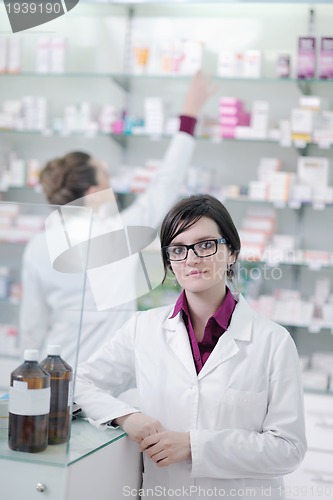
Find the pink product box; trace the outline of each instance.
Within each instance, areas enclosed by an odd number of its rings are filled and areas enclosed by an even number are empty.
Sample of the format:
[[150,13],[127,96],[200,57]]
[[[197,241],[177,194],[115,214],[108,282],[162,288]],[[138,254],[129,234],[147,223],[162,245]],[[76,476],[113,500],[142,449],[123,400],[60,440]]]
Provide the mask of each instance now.
[[243,113],[233,116],[225,115],[221,115],[219,120],[221,125],[234,126],[239,126],[237,125],[244,126],[249,126],[251,117],[250,113]]
[[304,79],[309,79],[315,77],[316,53],[316,39],[313,37],[299,37],[298,42],[298,55],[297,74],[297,78]]
[[244,114],[244,110],[243,107],[233,106],[220,106],[219,109],[219,115],[222,116],[240,116]]
[[220,130],[220,136],[224,138],[235,138],[235,133],[236,127],[231,125],[230,126],[226,125],[221,125]]
[[333,79],[333,37],[321,37],[320,50],[318,64],[318,75],[320,79]]
[[243,101],[234,97],[221,97],[219,102],[220,106],[228,106],[237,107],[237,106],[241,108],[243,107]]
[[112,123],[112,133],[115,134],[122,134],[124,130],[124,122],[121,120],[117,120]]

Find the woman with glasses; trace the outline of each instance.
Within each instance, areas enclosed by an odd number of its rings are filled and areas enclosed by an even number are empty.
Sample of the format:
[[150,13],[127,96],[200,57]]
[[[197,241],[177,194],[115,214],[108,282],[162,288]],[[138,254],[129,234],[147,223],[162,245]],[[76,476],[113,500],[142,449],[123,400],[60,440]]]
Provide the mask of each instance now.
[[[132,440],[138,443],[145,459],[141,496],[169,498],[258,498],[285,499],[282,477],[296,469],[302,460],[306,450],[301,379],[297,353],[293,340],[284,328],[254,312],[240,294],[232,294],[227,284],[232,279],[240,248],[239,236],[228,211],[217,199],[209,195],[195,195],[181,200],[168,212],[162,224],[160,235],[165,272],[171,272],[183,289],[176,304],[138,313],[117,334],[78,369],[76,385],[76,400],[95,425],[120,425]],[[121,392],[134,386],[138,387],[141,402],[140,409],[133,408],[116,398]]]

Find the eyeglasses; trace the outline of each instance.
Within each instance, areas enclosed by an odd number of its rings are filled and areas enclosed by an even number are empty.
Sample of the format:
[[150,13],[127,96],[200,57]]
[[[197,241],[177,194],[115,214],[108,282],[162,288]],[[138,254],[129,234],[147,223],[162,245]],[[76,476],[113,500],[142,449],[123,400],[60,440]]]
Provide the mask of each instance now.
[[226,244],[228,241],[222,237],[218,239],[213,239],[201,241],[191,245],[184,245],[168,246],[162,247],[167,257],[171,261],[181,261],[187,259],[189,249],[192,249],[196,256],[200,258],[208,257],[216,254],[218,248],[218,244]]

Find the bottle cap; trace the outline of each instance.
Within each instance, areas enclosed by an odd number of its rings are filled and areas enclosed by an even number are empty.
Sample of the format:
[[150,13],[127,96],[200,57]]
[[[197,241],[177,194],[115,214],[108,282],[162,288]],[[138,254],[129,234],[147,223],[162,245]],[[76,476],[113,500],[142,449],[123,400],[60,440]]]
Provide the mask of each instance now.
[[39,355],[39,351],[36,349],[26,349],[24,352],[24,360],[27,361],[38,361]]
[[48,355],[56,355],[60,356],[61,354],[61,345],[48,345],[47,350]]

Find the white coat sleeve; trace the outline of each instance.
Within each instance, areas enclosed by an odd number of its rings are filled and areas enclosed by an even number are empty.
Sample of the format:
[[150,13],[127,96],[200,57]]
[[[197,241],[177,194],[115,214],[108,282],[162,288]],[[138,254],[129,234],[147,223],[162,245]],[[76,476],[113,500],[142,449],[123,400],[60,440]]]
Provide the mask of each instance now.
[[169,210],[179,197],[186,175],[187,168],[189,167],[193,154],[195,143],[194,137],[185,132],[178,132],[173,138],[167,150],[160,168],[155,178],[148,188],[146,192],[138,197],[133,204],[122,212],[122,219],[125,225],[144,225],[157,228],[168,210]]
[[119,417],[135,412],[139,410],[116,398],[123,392],[136,386],[134,343],[138,312],[136,313],[113,337],[100,348],[85,362],[78,366],[76,377],[74,401],[83,409],[84,414],[93,425],[100,428],[107,422]]
[[240,478],[265,478],[270,479],[293,472],[300,464],[306,452],[306,444],[302,384],[297,351],[294,343],[289,334],[284,336],[274,354],[270,376],[267,413],[264,420],[262,433],[239,428],[232,428],[219,431],[205,430],[190,431],[192,458],[192,477],[210,477],[223,479]]
[[22,286],[23,292],[20,311],[19,348],[23,351],[28,348],[41,349],[42,344],[49,329],[50,310],[46,300],[46,294],[41,281],[41,271],[38,267],[40,263],[34,254],[34,247],[28,244],[24,252],[22,263]]

